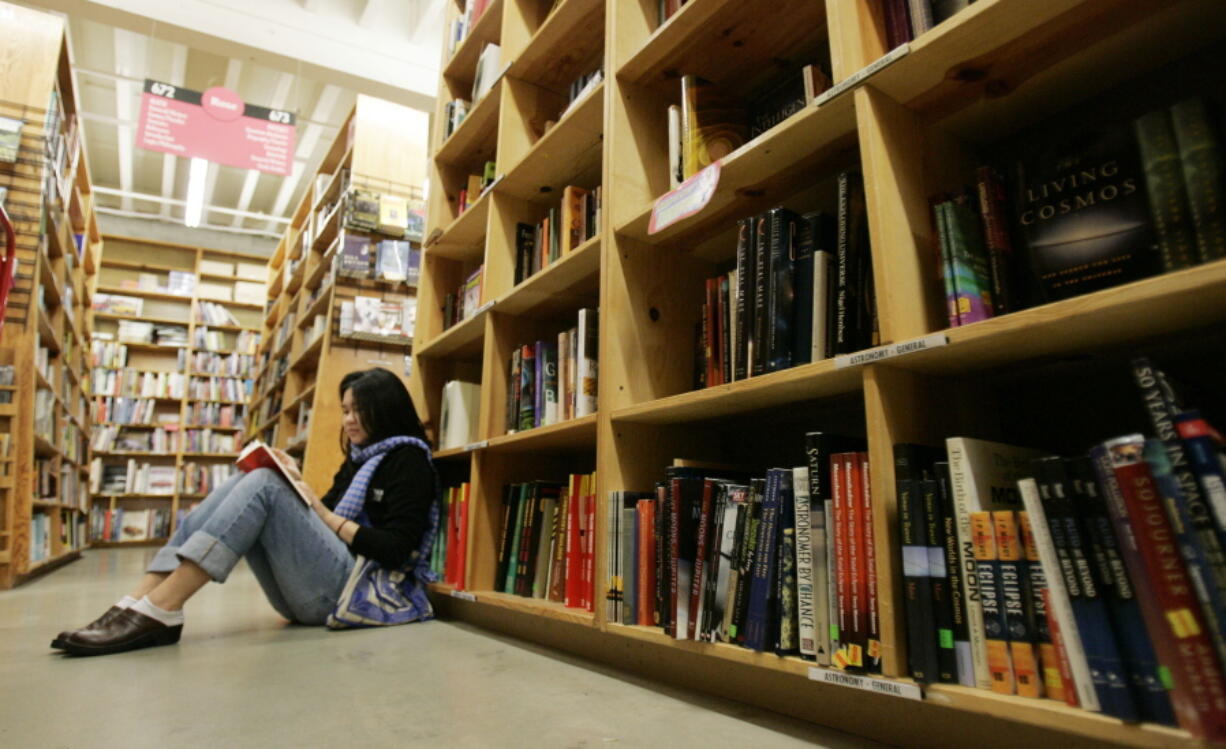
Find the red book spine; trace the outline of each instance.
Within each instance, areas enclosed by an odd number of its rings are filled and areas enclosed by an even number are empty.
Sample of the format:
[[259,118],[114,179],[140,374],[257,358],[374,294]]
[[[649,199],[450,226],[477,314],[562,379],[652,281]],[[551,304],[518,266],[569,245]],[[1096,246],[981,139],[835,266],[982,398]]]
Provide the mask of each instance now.
[[[1115,473],[1135,542],[1144,570],[1130,570],[1137,586],[1151,587],[1156,605],[1141,605],[1145,621],[1160,663],[1169,668],[1173,682],[1171,701],[1181,726],[1197,737],[1215,741],[1226,741],[1226,683],[1181,554],[1160,493],[1155,485],[1148,464],[1139,459],[1139,445],[1130,444],[1111,448]],[[1136,456],[1129,453],[1135,446]]]
[[838,649],[834,662],[841,667],[846,665],[844,647],[850,632],[850,589],[849,560],[848,513],[843,453],[831,455],[831,477],[834,514],[834,533],[836,569],[829,572],[835,575],[836,584],[837,624],[839,635]]
[[693,572],[691,584],[689,610],[690,614],[687,623],[687,639],[694,641],[701,598],[705,568],[705,561],[708,551],[710,528],[710,519],[714,488],[714,482],[708,479],[704,481],[703,493],[701,503],[696,555],[693,565]]
[[869,661],[868,665],[875,671],[879,670],[881,655],[879,611],[878,606],[878,581],[875,563],[875,548],[869,459],[868,452],[860,453],[861,485],[863,489],[863,511],[862,520],[864,531],[866,574],[866,599],[868,611],[868,633],[867,654]]
[[580,516],[582,505],[582,499],[579,489],[578,476],[572,474],[569,478],[569,495],[572,499],[568,504],[567,532],[566,545],[565,606],[573,608],[582,608],[580,589],[582,584],[581,561],[582,553],[581,549]]
[[595,481],[596,477],[593,473],[589,478],[590,493],[586,495],[587,509],[587,530],[586,587],[585,591],[586,599],[586,607],[589,612],[594,611],[594,581],[595,535],[594,531],[596,508]]
[[1051,644],[1056,655],[1064,701],[1071,707],[1079,707],[1079,702],[1074,684],[1070,663],[1061,629],[1052,606],[1050,589],[1044,588],[1042,592],[1047,618]]
[[670,506],[669,537],[668,541],[669,553],[669,609],[672,614],[669,618],[669,622],[665,629],[665,633],[672,637],[676,637],[676,628],[678,596],[678,575],[679,533],[681,518],[679,497],[681,489],[681,481],[673,478],[670,482],[670,491],[672,499]]
[[637,624],[644,626],[652,626],[655,601],[655,524],[656,504],[654,500],[640,500],[638,504],[639,520],[639,541],[637,601]]
[[466,573],[468,530],[468,524],[471,484],[465,483],[455,492],[459,500],[457,536],[458,540],[458,549],[455,574],[455,587],[460,590],[466,589]]
[[848,558],[850,604],[850,635],[845,639],[851,646],[846,649],[848,666],[858,668],[865,666],[863,649],[866,643],[867,623],[867,592],[863,520],[864,514],[863,489],[859,467],[860,455],[856,453],[849,453],[844,456],[843,466],[846,473],[844,481],[847,498]]

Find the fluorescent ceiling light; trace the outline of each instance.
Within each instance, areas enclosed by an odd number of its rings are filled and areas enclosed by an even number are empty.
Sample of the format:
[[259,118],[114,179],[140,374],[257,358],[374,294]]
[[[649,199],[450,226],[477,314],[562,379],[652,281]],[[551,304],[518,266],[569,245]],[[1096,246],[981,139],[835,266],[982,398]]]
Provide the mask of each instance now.
[[190,162],[189,180],[185,212],[184,225],[190,228],[194,228],[200,225],[203,214],[206,182],[209,162],[202,158],[192,158]]

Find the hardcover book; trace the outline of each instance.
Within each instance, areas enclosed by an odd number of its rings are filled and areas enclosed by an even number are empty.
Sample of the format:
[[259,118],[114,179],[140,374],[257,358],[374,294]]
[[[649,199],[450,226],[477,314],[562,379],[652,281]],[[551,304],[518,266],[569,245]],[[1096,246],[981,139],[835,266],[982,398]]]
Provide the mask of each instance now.
[[687,179],[710,164],[730,154],[746,142],[748,133],[746,113],[738,101],[720,91],[715,84],[693,75],[685,75],[681,79],[683,160],[684,167],[683,176]]

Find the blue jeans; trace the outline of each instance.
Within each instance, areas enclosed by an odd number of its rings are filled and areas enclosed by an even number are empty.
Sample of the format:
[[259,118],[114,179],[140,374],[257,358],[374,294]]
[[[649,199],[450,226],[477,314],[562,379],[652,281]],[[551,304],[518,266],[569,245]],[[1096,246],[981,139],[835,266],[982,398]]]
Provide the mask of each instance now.
[[224,582],[241,557],[245,557],[273,608],[287,620],[310,625],[323,624],[335,607],[355,561],[348,548],[272,469],[260,469],[228,478],[182,520],[169,542],[157,552],[147,571],[159,573],[172,572],[182,560],[191,560],[217,582]]

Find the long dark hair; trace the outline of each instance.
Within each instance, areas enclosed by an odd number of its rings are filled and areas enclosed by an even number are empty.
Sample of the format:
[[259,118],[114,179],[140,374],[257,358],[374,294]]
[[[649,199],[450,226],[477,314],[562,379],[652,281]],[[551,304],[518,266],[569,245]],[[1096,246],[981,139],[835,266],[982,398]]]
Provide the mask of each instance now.
[[[347,389],[352,392],[352,399],[362,426],[368,435],[368,445],[393,436],[409,436],[426,440],[425,431],[408,392],[402,380],[389,370],[382,367],[348,373],[340,382],[339,393],[342,400]],[[347,452],[349,445],[342,429],[341,440],[342,446]]]

